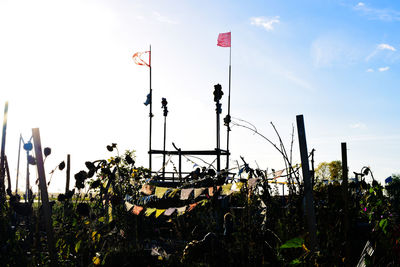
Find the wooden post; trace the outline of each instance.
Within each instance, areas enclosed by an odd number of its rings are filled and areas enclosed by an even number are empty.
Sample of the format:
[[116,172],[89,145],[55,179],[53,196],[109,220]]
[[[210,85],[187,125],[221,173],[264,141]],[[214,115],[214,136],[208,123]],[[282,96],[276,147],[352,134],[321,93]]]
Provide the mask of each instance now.
[[67,194],[69,190],[70,178],[70,154],[68,154],[67,157],[66,178],[66,185],[65,194]]
[[10,196],[12,195],[11,186],[11,179],[10,174],[9,167],[7,159],[7,156],[5,156],[5,168],[7,176],[8,186],[7,190],[7,194]]
[[165,181],[165,157],[166,153],[165,155],[166,139],[166,116],[164,116],[164,134],[163,151],[163,164],[162,166],[163,170],[162,168],[163,181]]
[[26,189],[25,198],[25,202],[30,202],[30,181],[29,174],[30,176],[29,167],[29,151],[26,151],[27,155],[27,160],[26,177]]
[[307,145],[306,138],[304,123],[303,115],[297,115],[296,117],[297,123],[299,143],[301,159],[303,179],[304,181],[304,189],[306,214],[309,234],[310,234],[311,250],[316,252],[317,246],[316,225],[316,221],[314,207],[312,191],[311,176],[309,166]]
[[315,182],[315,176],[314,161],[314,155],[315,149],[312,149],[311,154],[311,170],[312,176],[311,174],[312,180],[312,188],[314,188]]
[[348,174],[347,153],[347,145],[345,142],[341,143],[342,165],[342,188],[343,192],[344,208],[344,231],[345,249],[345,253],[346,265],[350,264],[349,263],[350,251],[350,243],[348,239],[349,226],[348,209]]
[[8,106],[8,102],[5,102],[4,114],[3,123],[2,140],[1,147],[1,151],[0,170],[0,205],[2,205],[5,201],[5,186],[4,182],[5,174],[5,153],[6,133],[7,124]]
[[182,183],[182,159],[181,150],[179,147],[179,171],[178,169],[179,173],[179,178]]
[[44,165],[42,151],[40,135],[39,128],[33,128],[32,133],[34,144],[38,174],[39,178],[39,184],[42,200],[42,206],[44,213],[46,228],[48,245],[50,256],[51,266],[56,266],[55,243],[54,244],[53,230],[51,216],[51,208],[49,202],[46,181]]
[[20,157],[21,146],[22,140],[22,136],[20,133],[19,145],[18,156],[17,167],[16,182],[15,194],[18,194],[18,187],[19,173]]

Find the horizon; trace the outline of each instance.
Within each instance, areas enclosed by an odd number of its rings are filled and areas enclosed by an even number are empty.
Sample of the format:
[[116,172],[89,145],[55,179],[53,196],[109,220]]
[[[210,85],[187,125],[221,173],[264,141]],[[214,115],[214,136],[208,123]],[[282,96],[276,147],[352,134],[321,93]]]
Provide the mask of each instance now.
[[[0,44],[0,86],[2,90],[0,105],[9,100],[6,148],[12,178],[16,176],[17,152],[20,133],[26,141],[30,136],[32,128],[40,128],[42,147],[52,147],[52,152],[45,164],[47,180],[50,172],[71,153],[71,188],[74,184],[74,174],[85,167],[85,162],[109,157],[115,155],[106,150],[106,145],[117,143],[121,153],[127,149],[136,150],[137,166],[148,166],[148,107],[144,106],[149,87],[147,67],[136,65],[132,59],[133,53],[147,51],[150,44],[152,48],[153,94],[153,149],[162,149],[163,118],[160,98],[167,97],[169,113],[167,119],[167,150],[172,150],[172,142],[184,150],[199,149],[215,149],[215,105],[212,98],[213,86],[219,82],[224,92],[221,118],[225,117],[227,110],[229,49],[216,46],[219,33],[232,32],[232,73],[231,116],[248,121],[256,126],[259,132],[278,144],[278,140],[269,122],[274,122],[286,146],[290,146],[291,129],[297,115],[304,114],[308,151],[315,148],[315,167],[321,162],[341,160],[340,143],[347,142],[349,175],[365,166],[370,166],[376,179],[383,184],[385,178],[399,172],[397,152],[400,148],[400,120],[397,115],[399,50],[400,4],[389,1],[343,1],[284,3],[279,1],[243,3],[236,1],[211,2],[177,1],[172,5],[159,1],[149,3],[141,1],[124,2],[90,1],[83,3],[79,1],[47,1],[4,1],[0,3],[0,18],[3,40]],[[233,127],[230,135],[231,167],[242,155],[252,167],[283,169],[284,163],[274,148],[253,133],[239,127]],[[55,173],[48,192],[63,192],[65,187],[65,171]],[[295,129],[294,162],[300,162],[297,133]],[[226,128],[221,124],[221,148],[225,149]],[[26,165],[21,152],[20,179],[24,177]],[[153,170],[161,168],[161,159],[156,157]],[[34,185],[35,170],[31,168],[31,185]],[[24,183],[19,182],[19,189],[24,192]],[[16,181],[12,179],[13,193]]]

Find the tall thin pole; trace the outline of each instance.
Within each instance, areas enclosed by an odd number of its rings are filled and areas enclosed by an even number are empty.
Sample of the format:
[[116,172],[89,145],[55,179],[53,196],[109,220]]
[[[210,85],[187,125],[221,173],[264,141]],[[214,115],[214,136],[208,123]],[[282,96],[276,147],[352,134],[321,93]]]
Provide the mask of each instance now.
[[314,161],[314,155],[315,149],[312,149],[311,154],[311,175],[312,173],[311,177],[312,179],[311,182],[312,180],[311,186],[312,184],[312,188],[314,188],[315,180],[315,176]]
[[30,200],[30,189],[29,172],[29,150],[26,151],[27,155],[27,162],[26,179],[26,187],[25,202],[29,202]]
[[21,144],[22,140],[22,136],[20,133],[19,146],[18,155],[17,168],[16,181],[16,185],[15,194],[19,193],[18,192],[18,187],[19,171],[20,158]]
[[217,155],[217,170],[219,173],[220,169],[220,115],[219,111],[220,105],[219,101],[217,102],[216,117],[216,127],[217,131],[216,135]]
[[49,202],[46,181],[44,165],[42,152],[40,134],[39,128],[33,128],[32,133],[34,144],[36,158],[37,164],[36,162],[39,179],[39,183],[40,191],[42,198],[42,208],[44,214],[48,245],[50,257],[50,266],[57,266],[55,246],[54,240],[52,223],[51,216],[51,208]]
[[165,179],[165,159],[166,139],[166,119],[168,112],[167,106],[168,102],[167,102],[166,98],[162,98],[162,102],[161,100],[163,110],[164,122],[164,134],[163,151],[163,168],[162,166],[163,170],[163,179]]
[[312,192],[311,175],[309,167],[307,146],[303,115],[297,115],[296,117],[297,123],[299,143],[300,152],[303,178],[304,182],[304,190],[305,198],[306,214],[309,234],[310,234],[311,251],[315,252],[317,248],[316,222]]
[[149,57],[149,64],[150,82],[150,109],[149,118],[150,123],[149,128],[149,167],[151,173],[152,167],[152,156],[151,152],[152,148],[152,116],[153,118],[152,109],[152,75],[151,56],[151,46],[150,44]]
[[220,169],[220,121],[221,105],[220,101],[222,97],[223,94],[221,85],[219,84],[215,85],[214,86],[214,100],[216,103],[216,141],[217,161],[217,170],[219,173]]
[[164,135],[163,150],[163,166],[162,164],[163,168],[163,181],[165,178],[165,158],[166,154],[165,156],[166,142],[166,115],[164,118]]
[[231,117],[230,114],[230,104],[231,86],[231,47],[230,45],[229,62],[229,84],[228,103],[228,113],[226,121],[227,129],[227,155],[226,166],[226,170],[230,169],[229,168],[229,144],[230,126]]
[[3,127],[2,137],[1,150],[0,170],[0,195],[1,199],[0,204],[2,204],[5,200],[5,186],[4,182],[5,174],[5,153],[6,133],[7,124],[8,106],[8,102],[5,102],[4,112]]
[[343,216],[344,224],[344,231],[345,249],[345,253],[346,259],[348,259],[350,255],[350,243],[348,239],[349,228],[348,207],[348,174],[347,153],[347,146],[346,142],[342,142],[341,144],[342,164],[342,173],[343,177],[342,181],[342,185],[344,204],[344,218]]
[[65,193],[66,195],[69,191],[70,183],[70,154],[67,154],[67,162],[66,177],[66,184]]
[[11,182],[11,178],[10,174],[9,167],[7,159],[7,156],[5,156],[5,168],[7,176],[8,187],[7,189],[7,193],[10,197],[12,195]]

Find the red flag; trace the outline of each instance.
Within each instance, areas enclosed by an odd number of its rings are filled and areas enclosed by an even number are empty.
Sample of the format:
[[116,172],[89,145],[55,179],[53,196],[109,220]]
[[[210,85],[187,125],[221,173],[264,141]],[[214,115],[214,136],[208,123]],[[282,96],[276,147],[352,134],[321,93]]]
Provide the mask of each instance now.
[[[139,52],[135,53],[132,57],[135,63],[135,64],[149,67],[151,66],[151,56],[150,51],[147,51],[143,52]],[[149,63],[148,63],[140,57],[145,53],[149,53]]]
[[217,44],[217,46],[224,47],[231,47],[231,32],[226,32],[228,33],[220,33],[218,37]]

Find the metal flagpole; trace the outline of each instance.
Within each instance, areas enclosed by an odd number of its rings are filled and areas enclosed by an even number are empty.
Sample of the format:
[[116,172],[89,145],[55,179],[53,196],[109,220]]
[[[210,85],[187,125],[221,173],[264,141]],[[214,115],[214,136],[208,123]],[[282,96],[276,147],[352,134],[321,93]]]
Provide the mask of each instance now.
[[165,178],[165,159],[166,153],[165,155],[166,141],[166,118],[168,113],[167,104],[168,103],[166,99],[167,98],[162,98],[162,104],[164,120],[164,134],[163,151],[163,181]]
[[229,168],[229,143],[230,127],[231,118],[230,113],[230,104],[231,86],[231,45],[230,47],[229,66],[229,84],[228,103],[228,114],[225,119],[225,123],[227,127],[227,153],[226,170],[230,169]]
[[152,76],[151,57],[151,46],[150,44],[149,59],[149,64],[150,82],[150,111],[149,116],[150,120],[149,131],[149,165],[150,173],[152,170],[152,156],[151,152],[152,148],[152,116],[153,118],[152,109]]

